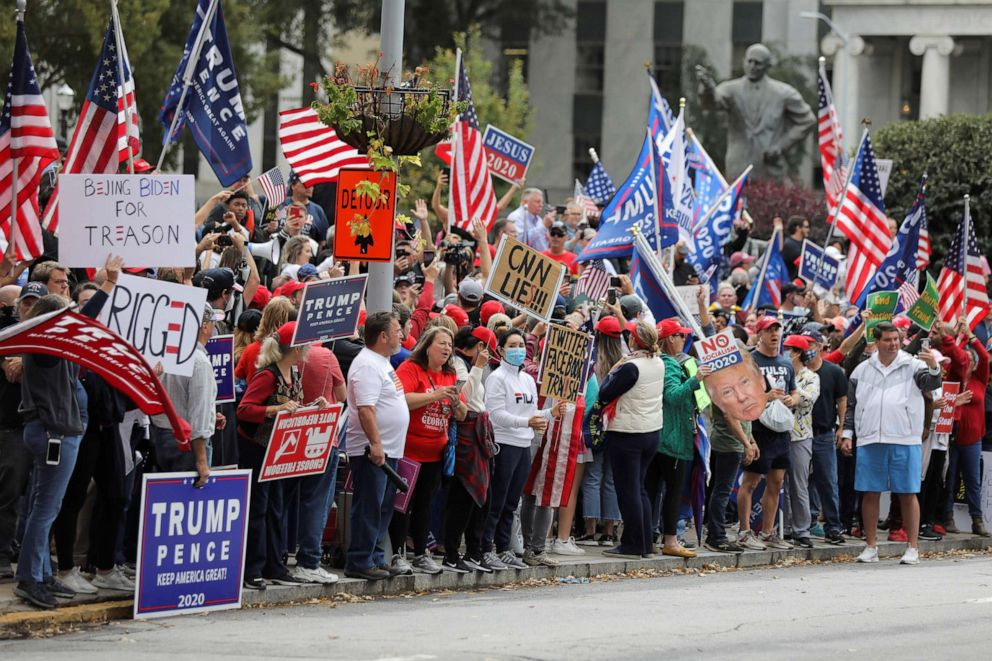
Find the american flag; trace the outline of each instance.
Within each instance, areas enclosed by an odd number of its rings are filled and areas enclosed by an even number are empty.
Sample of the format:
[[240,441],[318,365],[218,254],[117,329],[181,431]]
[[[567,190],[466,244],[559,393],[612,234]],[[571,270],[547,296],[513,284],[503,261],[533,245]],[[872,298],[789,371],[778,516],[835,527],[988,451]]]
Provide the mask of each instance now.
[[616,193],[616,187],[603,166],[601,161],[597,160],[594,165],[590,173],[584,188],[585,194],[593,198],[596,203],[605,205],[613,198]]
[[584,295],[597,302],[604,300],[609,289],[610,283],[610,276],[606,271],[601,268],[602,260],[594,260],[585,267],[574,286],[572,294],[574,298],[580,295]]
[[293,170],[307,186],[336,180],[341,168],[355,167],[364,168],[369,167],[368,158],[338,138],[334,130],[320,121],[313,107],[304,107],[280,112],[279,138],[283,152]]
[[[117,172],[121,163],[128,162],[130,146],[131,155],[138,155],[141,147],[133,79],[125,48],[122,40],[124,79],[123,92],[120,81],[114,25],[112,19],[108,27],[90,87],[84,100],[62,171],[69,174],[108,174]],[[43,226],[52,233],[57,233],[59,223],[58,206],[59,192],[57,186],[45,211]],[[132,120],[129,126],[126,120],[128,114]],[[129,110],[125,114],[125,102]]]
[[846,175],[843,166],[842,130],[839,123],[830,85],[826,77],[825,62],[822,57],[819,64],[818,79],[818,144],[820,155],[824,188],[827,200],[829,218],[833,217],[838,200],[842,192]]
[[928,229],[926,214],[924,213],[921,222],[916,266],[917,270],[924,270],[928,268],[932,252]]
[[497,214],[496,199],[491,180],[488,163],[483,147],[479,124],[464,63],[459,50],[457,58],[457,100],[467,102],[468,106],[454,123],[450,189],[451,202],[449,213],[450,221],[454,226],[470,230],[472,219],[478,217],[490,228]]
[[866,129],[853,165],[853,172],[837,213],[837,228],[851,241],[847,263],[846,292],[848,300],[857,300],[862,290],[871,280],[876,270],[888,253],[892,240],[889,233],[876,162],[869,135]]
[[910,278],[905,281],[899,286],[898,291],[900,300],[904,309],[907,310],[913,306],[918,301],[920,297],[918,289],[918,277],[919,271],[914,271]]
[[[0,225],[8,241],[14,241],[16,259],[21,260],[34,258],[42,254],[42,236],[37,196],[41,172],[60,156],[29,52],[23,21],[18,20],[13,60],[6,90],[4,105],[0,119]],[[16,184],[16,232],[11,223],[11,209]],[[17,169],[17,180],[15,185],[13,177],[15,164]]]
[[582,206],[583,210],[583,219],[590,217],[598,217],[599,213],[598,207],[593,199],[585,194],[581,183],[576,179],[574,183],[573,194],[574,202]]
[[280,168],[276,167],[262,174],[258,179],[259,184],[266,196],[269,209],[277,207],[286,199],[286,184]]
[[[953,323],[965,312],[970,328],[974,329],[989,311],[989,301],[981,265],[981,254],[978,249],[969,209],[966,204],[965,216],[952,242],[945,262],[938,279],[937,288],[941,295],[939,312],[941,320],[948,323]],[[965,250],[965,233],[967,240]]]

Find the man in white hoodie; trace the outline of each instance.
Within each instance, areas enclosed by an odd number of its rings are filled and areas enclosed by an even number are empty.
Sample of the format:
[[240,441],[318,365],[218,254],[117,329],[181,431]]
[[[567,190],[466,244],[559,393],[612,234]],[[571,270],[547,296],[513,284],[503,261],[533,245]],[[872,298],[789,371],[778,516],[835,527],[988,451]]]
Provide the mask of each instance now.
[[909,537],[909,546],[900,560],[904,564],[918,564],[919,504],[915,494],[919,492],[921,483],[924,404],[922,392],[937,389],[941,384],[941,371],[929,349],[922,349],[916,358],[901,350],[901,333],[892,323],[884,322],[872,329],[877,348],[873,356],[856,367],[850,377],[848,403],[841,448],[842,452],[850,452],[852,440],[856,435],[858,447],[855,476],[855,489],[863,493],[862,510],[867,546],[857,559],[858,562],[878,562],[877,525],[881,492],[888,491],[899,496],[905,529]]

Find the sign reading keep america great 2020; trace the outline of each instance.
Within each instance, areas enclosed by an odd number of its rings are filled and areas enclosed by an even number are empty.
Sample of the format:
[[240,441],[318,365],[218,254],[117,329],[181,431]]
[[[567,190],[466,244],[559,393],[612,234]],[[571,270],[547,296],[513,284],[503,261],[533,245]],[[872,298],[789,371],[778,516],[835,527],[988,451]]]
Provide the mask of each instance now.
[[367,275],[359,275],[307,283],[301,302],[294,337],[292,342],[293,346],[352,336],[357,329],[358,319],[367,281]]
[[204,488],[197,489],[192,486],[197,477],[194,473],[145,474],[144,478],[140,518],[134,614],[135,619],[235,608],[240,608],[243,576],[251,478],[250,469],[213,472]]

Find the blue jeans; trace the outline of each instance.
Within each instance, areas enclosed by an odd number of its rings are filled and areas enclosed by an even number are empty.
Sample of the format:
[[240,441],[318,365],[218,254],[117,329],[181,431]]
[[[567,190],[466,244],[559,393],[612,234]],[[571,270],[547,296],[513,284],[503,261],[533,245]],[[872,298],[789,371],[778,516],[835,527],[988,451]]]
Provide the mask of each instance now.
[[582,484],[583,512],[584,519],[593,519],[607,521],[620,521],[620,514],[614,482],[612,466],[608,453],[604,450],[593,452],[593,463],[588,463]]
[[[150,434],[155,450],[156,465],[164,472],[196,472],[195,453],[191,450],[185,452],[179,449],[171,428],[167,429],[151,425]],[[212,465],[212,438],[206,438],[206,454],[208,466]]]
[[825,533],[840,533],[843,529],[839,511],[839,497],[836,448],[834,431],[830,431],[814,436],[812,464],[813,468],[812,481],[819,499],[820,511],[823,515],[825,522]]
[[[383,545],[392,516],[396,488],[388,479],[384,471],[364,456],[348,456],[354,491],[350,518],[351,532],[351,541],[347,552],[346,571],[364,571],[372,568],[387,565]],[[397,460],[387,457],[386,461],[395,471]]]
[[743,456],[742,453],[713,451],[710,457],[711,479],[712,488],[709,502],[707,506],[707,541],[713,544],[727,541],[726,530],[726,509],[736,480]]
[[52,525],[58,515],[65,492],[73,472],[82,436],[64,436],[61,443],[60,462],[55,466],[46,463],[49,440],[47,432],[41,422],[36,419],[25,424],[23,440],[33,463],[34,476],[32,481],[31,506],[27,518],[17,570],[17,581],[42,583],[52,573],[49,540]]
[[491,506],[483,537],[482,546],[484,552],[494,549],[500,553],[510,550],[514,514],[517,508],[531,465],[530,449],[500,444],[499,450],[494,459],[494,467],[490,487],[492,498]]
[[948,497],[945,511],[952,513],[955,499],[958,489],[958,472],[960,471],[964,486],[969,513],[973,517],[981,517],[981,452],[982,446],[980,442],[969,445],[960,446],[954,443],[950,444],[948,454],[949,467],[947,474],[947,485]]
[[299,493],[299,510],[297,564],[307,569],[316,569],[319,565],[322,554],[322,539],[335,491],[336,475],[340,457],[338,449],[333,448],[327,468],[322,474],[300,478]]

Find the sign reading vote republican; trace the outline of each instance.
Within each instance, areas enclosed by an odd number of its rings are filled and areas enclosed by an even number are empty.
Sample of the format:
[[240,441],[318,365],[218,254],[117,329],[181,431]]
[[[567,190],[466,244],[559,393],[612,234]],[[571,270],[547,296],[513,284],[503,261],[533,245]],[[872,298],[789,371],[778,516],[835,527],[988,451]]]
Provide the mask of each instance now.
[[299,409],[293,413],[282,411],[276,417],[258,479],[261,482],[323,473],[326,469],[330,458],[331,449],[337,444],[338,437],[337,430],[344,405],[338,403],[322,409],[311,407]]
[[699,339],[695,344],[696,349],[701,365],[705,365],[715,372],[743,362],[743,358],[738,346],[737,341],[729,328],[711,336]]
[[170,175],[64,174],[59,176],[59,261],[70,267],[103,267],[108,254],[121,255],[128,266],[155,267],[195,265],[195,241],[193,218],[195,211],[195,183],[193,175]]
[[237,608],[241,606],[242,587],[251,483],[251,470],[214,471],[202,488],[192,487],[197,478],[196,473],[160,473],[144,475],[139,526],[134,615],[136,619]]
[[550,324],[546,338],[544,355],[541,366],[539,394],[543,397],[549,397],[557,400],[575,403],[584,389],[585,383],[584,377],[587,360],[590,351],[591,339],[589,335],[558,324]]
[[[388,262],[392,257],[394,229],[396,181],[395,173],[358,169],[342,168],[338,177],[336,203],[336,228],[334,244],[334,256],[336,260],[348,261]],[[379,188],[377,196],[369,194],[375,186]]]
[[484,290],[499,300],[547,322],[551,317],[559,290],[566,272],[565,265],[504,234],[497,249],[492,268]]
[[194,354],[207,293],[206,289],[129,275],[121,274],[98,320],[133,345],[153,367],[160,362],[166,373],[187,376],[192,375]]
[[233,352],[233,335],[220,335],[212,338],[207,341],[205,348],[212,365],[217,388],[216,403],[234,402],[236,398],[234,375]]
[[534,147],[493,126],[488,125],[483,136],[483,145],[491,174],[511,183],[524,179],[534,153]]
[[299,310],[299,314],[292,342],[293,346],[351,336],[355,334],[368,276],[363,274],[358,276],[347,276],[328,280],[312,281],[306,284]]
[[799,276],[810,283],[819,285],[828,290],[832,289],[837,281],[839,270],[839,260],[830,256],[818,245],[806,239],[803,243],[798,272]]

